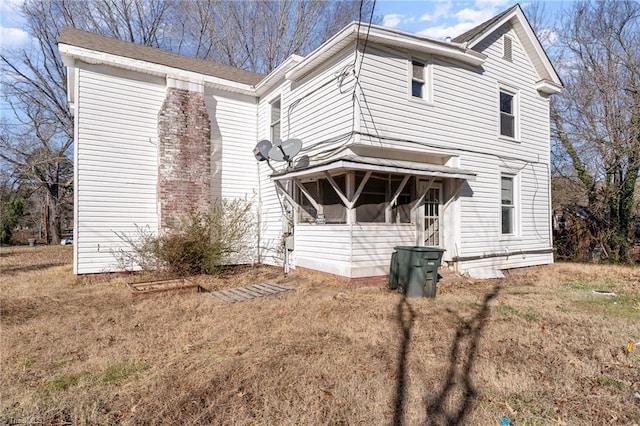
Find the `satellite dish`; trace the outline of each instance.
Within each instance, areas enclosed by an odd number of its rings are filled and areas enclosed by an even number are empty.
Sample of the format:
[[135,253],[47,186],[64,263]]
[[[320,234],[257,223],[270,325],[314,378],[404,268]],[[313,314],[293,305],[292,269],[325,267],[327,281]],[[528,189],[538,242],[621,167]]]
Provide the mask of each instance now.
[[276,142],[269,152],[269,159],[277,161],[290,161],[293,157],[299,153],[302,147],[302,141],[298,139],[289,139],[279,143]]
[[265,139],[258,142],[253,151],[254,155],[258,161],[264,161],[269,159],[269,152],[272,147],[271,141]]

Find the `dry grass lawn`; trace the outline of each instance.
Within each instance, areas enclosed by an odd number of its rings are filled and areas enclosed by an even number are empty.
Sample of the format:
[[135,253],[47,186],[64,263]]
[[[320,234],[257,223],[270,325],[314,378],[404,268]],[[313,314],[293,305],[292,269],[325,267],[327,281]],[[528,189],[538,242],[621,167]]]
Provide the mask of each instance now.
[[[640,399],[633,396],[640,391],[640,344],[628,354],[627,341],[640,339],[640,269],[597,265],[559,264],[534,269],[499,280],[474,280],[449,275],[439,283],[437,299],[404,299],[396,293],[379,288],[353,287],[317,274],[295,272],[284,278],[279,270],[265,267],[236,269],[219,278],[197,277],[199,283],[209,290],[266,281],[294,286],[295,291],[281,296],[218,307],[206,293],[162,296],[133,303],[127,282],[145,277],[120,275],[77,278],[71,273],[71,247],[0,248],[1,334],[0,423],[35,421],[47,424],[219,424],[300,425],[456,424],[497,425],[503,415],[515,424],[614,424],[631,425],[640,423]],[[614,291],[616,297],[593,294],[594,289]]]

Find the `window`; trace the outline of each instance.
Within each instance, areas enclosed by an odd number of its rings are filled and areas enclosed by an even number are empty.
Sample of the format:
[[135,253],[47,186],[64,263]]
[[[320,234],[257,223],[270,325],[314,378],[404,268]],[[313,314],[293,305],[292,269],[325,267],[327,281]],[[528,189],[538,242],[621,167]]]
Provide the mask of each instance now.
[[[363,190],[355,204],[356,216],[357,223],[387,223],[386,211],[393,197],[398,190],[404,177],[400,175],[384,174],[373,174],[365,184]],[[391,208],[390,223],[411,223],[411,202],[413,201],[412,190],[414,183],[413,177],[406,182]],[[359,187],[365,175],[365,172],[355,172],[355,188]]]
[[[327,179],[323,178],[301,183],[301,184],[309,194],[322,207],[323,223],[332,224],[346,223],[346,207]],[[301,207],[301,212],[300,221],[304,223],[314,223],[318,218],[318,212],[303,192],[298,189],[298,201]],[[333,176],[334,181],[343,194],[346,192],[346,179],[345,175]]]
[[[384,175],[372,175],[366,183],[363,190],[356,203],[356,222],[385,223],[385,209],[389,200],[388,176]],[[365,173],[356,172],[356,185],[359,186]]]
[[499,104],[500,110],[500,135],[512,138],[516,138],[516,99],[516,95],[504,90],[500,90]]
[[510,235],[515,234],[515,208],[514,185],[514,177],[502,175],[501,178],[501,213],[502,217],[501,222],[501,233],[504,235]]
[[279,97],[278,99],[271,103],[271,117],[270,134],[272,143],[281,140],[281,125],[280,127],[281,119],[281,102]]
[[[406,178],[402,175],[381,173],[371,175],[364,184],[354,205],[355,217],[350,217],[360,223],[390,223],[399,224],[412,222],[412,203],[415,199],[415,177]],[[300,223],[333,224],[340,224],[347,223],[347,215],[348,211],[344,203],[327,178],[311,178],[307,180],[297,182],[299,187],[296,193],[296,201],[301,207],[298,219]],[[355,171],[339,175],[331,176],[342,194],[355,191],[361,185],[367,173],[359,171]],[[309,200],[305,193],[309,195],[314,201]],[[346,191],[349,184],[350,191]]]
[[423,99],[425,98],[425,63],[412,59],[412,72],[411,89],[412,97]]
[[503,59],[507,60],[507,61],[511,62],[513,61],[512,52],[512,47],[513,41],[511,37],[505,35],[503,38]]

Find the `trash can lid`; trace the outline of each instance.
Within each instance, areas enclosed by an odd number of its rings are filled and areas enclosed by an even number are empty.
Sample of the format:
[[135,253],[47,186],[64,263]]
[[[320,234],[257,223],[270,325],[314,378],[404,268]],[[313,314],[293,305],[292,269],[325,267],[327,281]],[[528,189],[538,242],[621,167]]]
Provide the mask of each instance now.
[[396,246],[395,245],[394,250],[404,250],[416,252],[436,252],[434,251],[442,252],[447,251],[444,249],[439,247],[427,246]]

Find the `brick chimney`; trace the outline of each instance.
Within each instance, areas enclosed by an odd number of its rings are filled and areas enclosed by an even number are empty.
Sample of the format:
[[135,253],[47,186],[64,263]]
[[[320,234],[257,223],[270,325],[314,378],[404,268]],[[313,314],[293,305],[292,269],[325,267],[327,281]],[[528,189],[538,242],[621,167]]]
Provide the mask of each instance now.
[[168,78],[166,97],[158,115],[158,134],[159,138],[158,193],[160,228],[165,229],[176,225],[195,212],[208,212],[211,206],[211,125],[205,102],[203,84],[183,81]]

